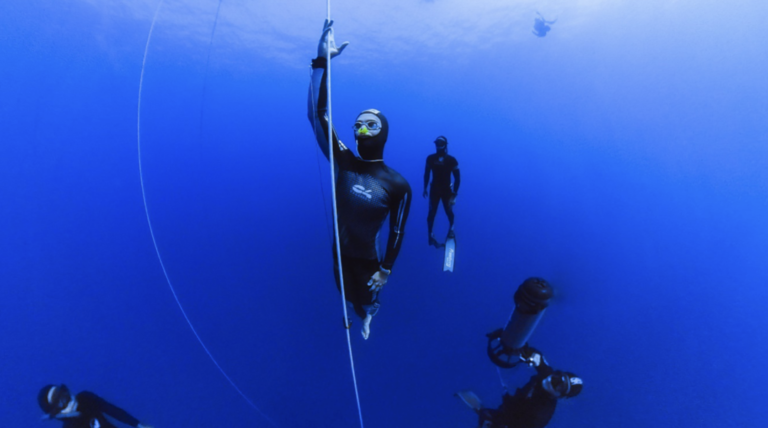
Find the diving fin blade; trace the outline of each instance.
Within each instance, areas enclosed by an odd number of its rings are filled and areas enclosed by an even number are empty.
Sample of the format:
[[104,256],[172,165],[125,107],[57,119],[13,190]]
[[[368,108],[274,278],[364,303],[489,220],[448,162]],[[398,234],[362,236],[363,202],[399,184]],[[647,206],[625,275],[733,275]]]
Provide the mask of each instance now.
[[482,403],[480,399],[476,394],[471,391],[462,391],[455,393],[455,396],[459,398],[469,407],[476,412],[479,412],[482,408]]
[[455,240],[453,237],[449,237],[444,244],[445,250],[444,260],[443,271],[449,272],[453,272],[454,268],[455,256]]

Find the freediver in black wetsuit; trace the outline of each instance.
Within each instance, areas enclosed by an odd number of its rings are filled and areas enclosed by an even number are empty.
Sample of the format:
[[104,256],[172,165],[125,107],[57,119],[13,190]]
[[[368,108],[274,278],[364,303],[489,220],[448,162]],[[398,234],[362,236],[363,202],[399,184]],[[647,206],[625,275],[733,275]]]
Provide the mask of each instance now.
[[[435,139],[436,153],[427,157],[424,175],[424,186],[423,195],[426,199],[429,194],[428,231],[428,243],[438,248],[442,247],[433,236],[433,226],[438,206],[441,201],[450,224],[448,238],[454,238],[454,216],[453,209],[460,184],[460,174],[458,162],[454,157],[447,154],[447,137],[441,136]],[[427,186],[432,172],[432,182],[428,193]],[[454,182],[451,186],[451,174],[454,178]]]
[[42,388],[38,395],[38,403],[45,414],[44,419],[58,420],[63,422],[63,428],[117,428],[105,416],[111,417],[118,421],[135,428],[152,428],[148,425],[142,424],[139,420],[129,414],[124,410],[108,402],[94,393],[87,391],[83,391],[73,396],[65,385],[49,385]]
[[558,20],[550,21],[546,21],[542,15],[538,11],[539,18],[535,18],[534,29],[532,33],[538,37],[545,37],[547,33],[552,28],[548,24],[553,24]]
[[553,370],[539,351],[526,345],[521,351],[520,360],[535,368],[536,372],[524,386],[516,390],[514,394],[505,393],[502,398],[502,403],[498,409],[484,408],[479,398],[470,391],[463,391],[456,394],[479,415],[478,428],[544,428],[550,421],[555,411],[559,399],[576,397],[581,392],[583,384],[581,379],[572,373]]
[[[371,109],[359,114],[353,127],[359,156],[355,156],[339,139],[334,129],[333,136],[333,153],[338,172],[336,184],[340,248],[346,299],[351,303],[356,313],[363,321],[362,334],[365,339],[369,337],[371,320],[380,307],[378,296],[382,288],[386,284],[402,243],[411,200],[411,189],[407,181],[397,172],[383,162],[383,153],[388,134],[388,121],[380,111]],[[309,91],[309,103],[308,114],[318,143],[325,156],[329,158],[327,102],[327,43],[330,42],[331,58],[339,55],[349,42],[336,47],[332,30],[332,21],[326,21],[318,48],[318,56],[312,62],[312,74]],[[390,218],[389,237],[383,259],[378,252],[378,238],[380,230],[388,214]],[[336,248],[334,244],[334,267],[337,286],[340,290]]]

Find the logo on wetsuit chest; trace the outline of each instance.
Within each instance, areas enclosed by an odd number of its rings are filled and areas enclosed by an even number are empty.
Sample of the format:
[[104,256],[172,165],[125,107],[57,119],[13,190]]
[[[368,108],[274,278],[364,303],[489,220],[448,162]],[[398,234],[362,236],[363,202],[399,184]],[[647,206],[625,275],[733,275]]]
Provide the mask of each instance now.
[[354,192],[363,196],[370,200],[372,199],[372,190],[367,190],[361,185],[353,185],[352,188],[353,192]]

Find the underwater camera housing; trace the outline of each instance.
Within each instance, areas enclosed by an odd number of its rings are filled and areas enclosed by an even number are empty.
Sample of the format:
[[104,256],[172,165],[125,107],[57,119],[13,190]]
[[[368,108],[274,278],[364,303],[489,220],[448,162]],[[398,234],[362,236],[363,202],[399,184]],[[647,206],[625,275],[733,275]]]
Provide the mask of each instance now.
[[525,280],[518,288],[514,295],[515,306],[509,320],[503,329],[499,329],[487,334],[488,340],[487,352],[492,362],[502,368],[511,368],[521,362],[521,350],[525,345],[545,311],[553,295],[553,289],[548,282],[540,278],[532,277]]

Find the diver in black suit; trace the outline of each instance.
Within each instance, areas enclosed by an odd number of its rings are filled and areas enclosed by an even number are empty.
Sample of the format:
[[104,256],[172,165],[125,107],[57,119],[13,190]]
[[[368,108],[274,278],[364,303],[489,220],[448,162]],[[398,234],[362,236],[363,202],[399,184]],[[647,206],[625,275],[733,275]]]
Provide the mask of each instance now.
[[[368,109],[358,115],[353,127],[358,156],[342,143],[333,128],[331,133],[334,161],[338,170],[336,181],[336,199],[338,210],[338,234],[340,242],[345,298],[353,307],[356,314],[363,320],[362,333],[364,339],[368,339],[370,332],[370,323],[380,307],[378,295],[388,280],[402,244],[411,201],[411,189],[406,179],[383,161],[384,149],[390,127],[386,118],[379,110]],[[332,30],[332,21],[326,21],[318,48],[318,55],[312,62],[312,73],[310,85],[308,115],[320,148],[326,157],[330,157],[328,140],[330,123],[328,115],[327,84],[328,55],[332,58],[340,54],[349,42],[336,46]],[[380,256],[378,246],[379,231],[389,215],[389,234],[385,253]],[[340,289],[340,275],[338,268],[336,246],[334,245],[334,267],[337,285]],[[345,319],[345,326],[349,329],[349,322]]]
[[[448,238],[454,238],[454,214],[453,209],[460,184],[460,174],[458,162],[455,157],[448,155],[448,146],[447,137],[440,136],[434,141],[436,148],[436,153],[427,156],[424,177],[424,186],[423,195],[426,199],[429,195],[428,230],[428,243],[439,249],[440,245],[433,235],[433,227],[438,205],[442,203],[450,224]],[[432,176],[432,182],[428,193],[427,188],[430,181],[430,172]],[[451,174],[454,178],[453,186],[451,182]]]
[[455,394],[479,415],[479,427],[490,428],[544,428],[552,418],[559,400],[565,398],[572,398],[578,395],[582,389],[582,379],[572,373],[555,370],[549,366],[546,360],[540,352],[526,345],[520,352],[520,360],[535,368],[536,372],[524,386],[516,390],[514,394],[505,393],[502,398],[502,404],[496,409],[482,407],[480,399],[471,391],[463,391]]
[[139,420],[129,414],[124,410],[108,402],[94,393],[84,390],[73,397],[66,385],[48,385],[42,388],[38,395],[38,404],[45,413],[44,419],[58,420],[63,422],[63,428],[116,428],[105,416],[111,417],[118,421],[135,428],[152,428],[148,425],[142,424]]
[[540,17],[536,18],[535,17],[534,30],[531,32],[538,37],[545,37],[547,33],[552,28],[548,24],[553,24],[558,20],[550,21],[546,21],[544,17],[538,12],[537,13]]

